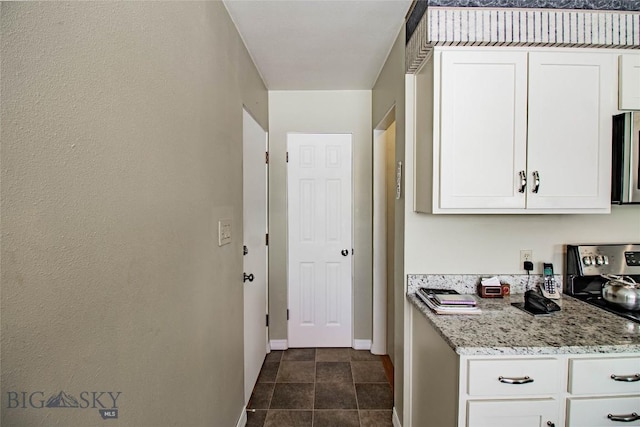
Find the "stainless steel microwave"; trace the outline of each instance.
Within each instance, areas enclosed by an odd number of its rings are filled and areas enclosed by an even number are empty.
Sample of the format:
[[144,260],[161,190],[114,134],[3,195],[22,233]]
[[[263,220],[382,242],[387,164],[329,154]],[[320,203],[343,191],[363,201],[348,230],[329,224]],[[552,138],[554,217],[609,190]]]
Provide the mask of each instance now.
[[640,111],[638,112],[627,112],[613,117],[612,164],[612,203],[617,204],[640,204]]

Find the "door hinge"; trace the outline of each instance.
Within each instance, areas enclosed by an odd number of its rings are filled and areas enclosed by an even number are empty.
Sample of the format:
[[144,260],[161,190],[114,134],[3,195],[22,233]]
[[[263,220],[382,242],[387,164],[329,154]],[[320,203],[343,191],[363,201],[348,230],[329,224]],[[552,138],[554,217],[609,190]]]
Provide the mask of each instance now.
[[265,163],[268,164],[269,164],[269,152],[265,152]]
[[287,320],[289,320],[289,309],[287,309]]
[[270,234],[266,233],[265,238],[265,242],[267,243],[265,243],[268,247],[269,243],[269,235]]
[[353,256],[354,254],[354,250],[352,247],[352,252],[351,252]]
[[266,327],[269,327],[269,316],[270,315],[266,314]]
[[286,161],[288,164],[289,160],[289,154],[290,153],[286,152]]

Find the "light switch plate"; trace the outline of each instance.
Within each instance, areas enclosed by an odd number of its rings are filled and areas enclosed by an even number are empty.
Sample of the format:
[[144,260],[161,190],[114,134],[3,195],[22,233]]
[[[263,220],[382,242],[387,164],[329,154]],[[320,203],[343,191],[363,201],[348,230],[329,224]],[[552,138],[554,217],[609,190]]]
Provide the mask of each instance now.
[[218,221],[218,245],[221,246],[232,243],[232,219],[223,219]]

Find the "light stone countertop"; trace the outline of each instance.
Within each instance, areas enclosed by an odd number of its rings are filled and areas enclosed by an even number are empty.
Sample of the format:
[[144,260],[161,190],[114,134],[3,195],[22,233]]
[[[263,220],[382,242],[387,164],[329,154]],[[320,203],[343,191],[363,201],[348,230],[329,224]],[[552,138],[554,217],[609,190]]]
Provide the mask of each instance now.
[[511,302],[523,302],[524,295],[514,295],[500,299],[484,299],[476,297],[482,313],[478,315],[436,315],[415,294],[411,293],[406,296],[458,355],[524,355],[557,354],[640,353],[640,325],[568,296],[563,296],[559,303],[561,310],[548,316],[533,316],[515,307],[511,306]]

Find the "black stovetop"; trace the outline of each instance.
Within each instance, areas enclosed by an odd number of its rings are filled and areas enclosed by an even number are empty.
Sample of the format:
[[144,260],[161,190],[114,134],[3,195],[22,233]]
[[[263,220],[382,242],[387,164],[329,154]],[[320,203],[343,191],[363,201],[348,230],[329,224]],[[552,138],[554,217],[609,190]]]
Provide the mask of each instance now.
[[640,324],[640,311],[634,311],[626,310],[620,307],[609,304],[601,295],[595,294],[583,294],[581,295],[573,295],[573,297],[579,299],[597,307],[618,315],[635,322]]

